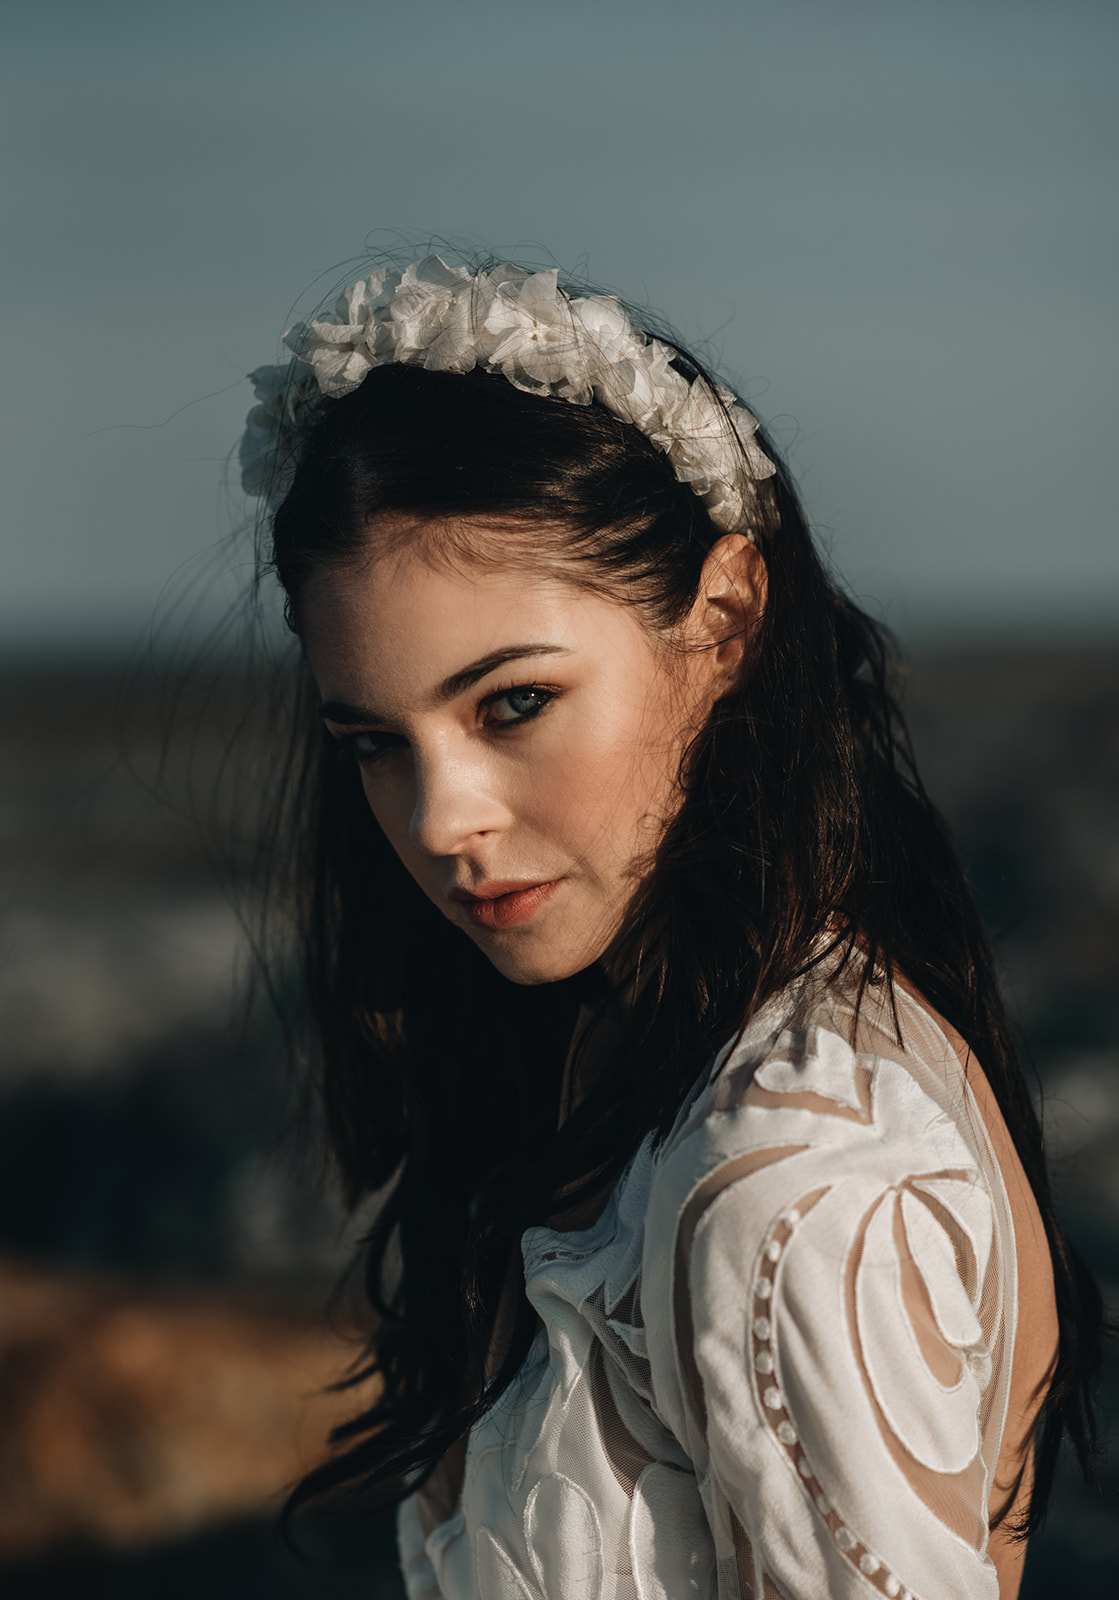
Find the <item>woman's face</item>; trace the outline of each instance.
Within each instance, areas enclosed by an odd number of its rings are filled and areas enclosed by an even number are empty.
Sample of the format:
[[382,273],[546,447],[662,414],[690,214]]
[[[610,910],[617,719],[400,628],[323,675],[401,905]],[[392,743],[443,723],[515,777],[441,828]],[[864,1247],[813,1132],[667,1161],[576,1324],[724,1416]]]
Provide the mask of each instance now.
[[328,732],[352,750],[372,813],[410,874],[438,909],[470,937],[504,975],[521,984],[554,981],[580,972],[605,953],[621,927],[630,898],[677,803],[680,757],[728,683],[734,650],[713,635],[704,648],[678,649],[650,630],[635,608],[588,592],[563,578],[466,560],[454,565],[429,559],[422,536],[366,562],[315,574],[300,601],[304,637]]

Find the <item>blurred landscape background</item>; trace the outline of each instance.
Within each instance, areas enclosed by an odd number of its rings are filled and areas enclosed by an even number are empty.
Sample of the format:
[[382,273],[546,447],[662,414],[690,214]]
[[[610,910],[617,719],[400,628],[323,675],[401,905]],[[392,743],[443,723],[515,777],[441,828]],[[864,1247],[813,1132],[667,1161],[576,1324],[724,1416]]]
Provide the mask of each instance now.
[[[267,1006],[244,1000],[249,951],[237,908],[256,823],[251,789],[223,817],[237,844],[216,854],[199,822],[246,738],[267,762],[272,729],[255,714],[257,684],[223,619],[251,579],[251,541],[231,455],[252,397],[244,374],[275,356],[282,330],[388,251],[486,253],[570,271],[657,309],[739,386],[787,454],[826,551],[861,602],[895,629],[904,648],[903,687],[927,784],[951,821],[989,926],[1039,1097],[1065,1223],[1119,1312],[1119,546],[1114,485],[1119,11],[1101,0],[698,0],[686,9],[667,0],[443,0],[195,1],[188,9],[135,0],[16,0],[6,10],[0,101],[6,380],[0,387],[3,553],[0,568],[0,1593],[17,1597],[400,1600],[390,1519],[317,1516],[298,1559],[277,1538],[277,1506],[354,1400],[328,1391],[358,1348],[346,1298],[327,1304],[362,1227],[342,1217],[319,1158],[288,1138],[298,1107]],[[1113,1350],[1103,1393],[1111,1452],[1096,1492],[1064,1472],[1047,1530],[1031,1544],[1024,1596],[1114,1596],[1119,1575],[1119,1379]]]

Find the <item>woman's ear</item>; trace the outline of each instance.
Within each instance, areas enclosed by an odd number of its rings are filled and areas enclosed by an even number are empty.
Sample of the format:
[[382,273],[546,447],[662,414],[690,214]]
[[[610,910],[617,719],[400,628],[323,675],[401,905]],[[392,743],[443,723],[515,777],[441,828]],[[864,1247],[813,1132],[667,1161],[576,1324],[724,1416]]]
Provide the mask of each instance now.
[[708,552],[701,574],[697,596],[687,622],[688,644],[703,651],[710,676],[708,687],[713,702],[731,691],[738,683],[767,600],[767,572],[763,557],[752,541],[743,534],[726,534],[719,538]]

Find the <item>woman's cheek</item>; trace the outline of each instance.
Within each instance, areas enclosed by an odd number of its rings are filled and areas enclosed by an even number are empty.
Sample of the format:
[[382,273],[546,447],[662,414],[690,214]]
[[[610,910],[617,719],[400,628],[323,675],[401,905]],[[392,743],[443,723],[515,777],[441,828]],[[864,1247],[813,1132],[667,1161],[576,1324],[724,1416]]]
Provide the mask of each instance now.
[[648,816],[650,805],[648,775],[633,729],[597,726],[593,731],[582,729],[582,737],[556,744],[535,771],[532,785],[537,822],[551,834],[562,836],[583,853],[620,846],[640,831],[642,819]]

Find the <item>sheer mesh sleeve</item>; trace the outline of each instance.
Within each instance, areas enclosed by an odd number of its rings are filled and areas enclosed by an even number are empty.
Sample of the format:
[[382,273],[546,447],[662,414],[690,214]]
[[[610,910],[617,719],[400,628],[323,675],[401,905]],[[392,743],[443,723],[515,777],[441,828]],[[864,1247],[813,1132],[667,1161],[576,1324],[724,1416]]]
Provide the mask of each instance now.
[[401,1571],[408,1600],[441,1600],[441,1592],[432,1563],[425,1549],[425,1537],[416,1496],[411,1496],[398,1506],[396,1521],[397,1543]]
[[[674,1215],[674,1245],[659,1281],[671,1309],[671,1336],[653,1356],[658,1400],[694,1461],[714,1543],[720,1600],[798,1600],[878,1594],[944,1600],[998,1600],[998,1579],[987,1553],[987,1505],[1005,1414],[1015,1267],[1008,1209],[991,1192],[1000,1182],[956,1061],[929,1036],[904,1051],[883,1031],[856,1054],[835,1017],[770,1039],[764,1051],[733,1056],[717,1082],[714,1109],[682,1136],[664,1164],[659,1211]],[[647,1256],[647,1293],[657,1294],[657,1270]]]

